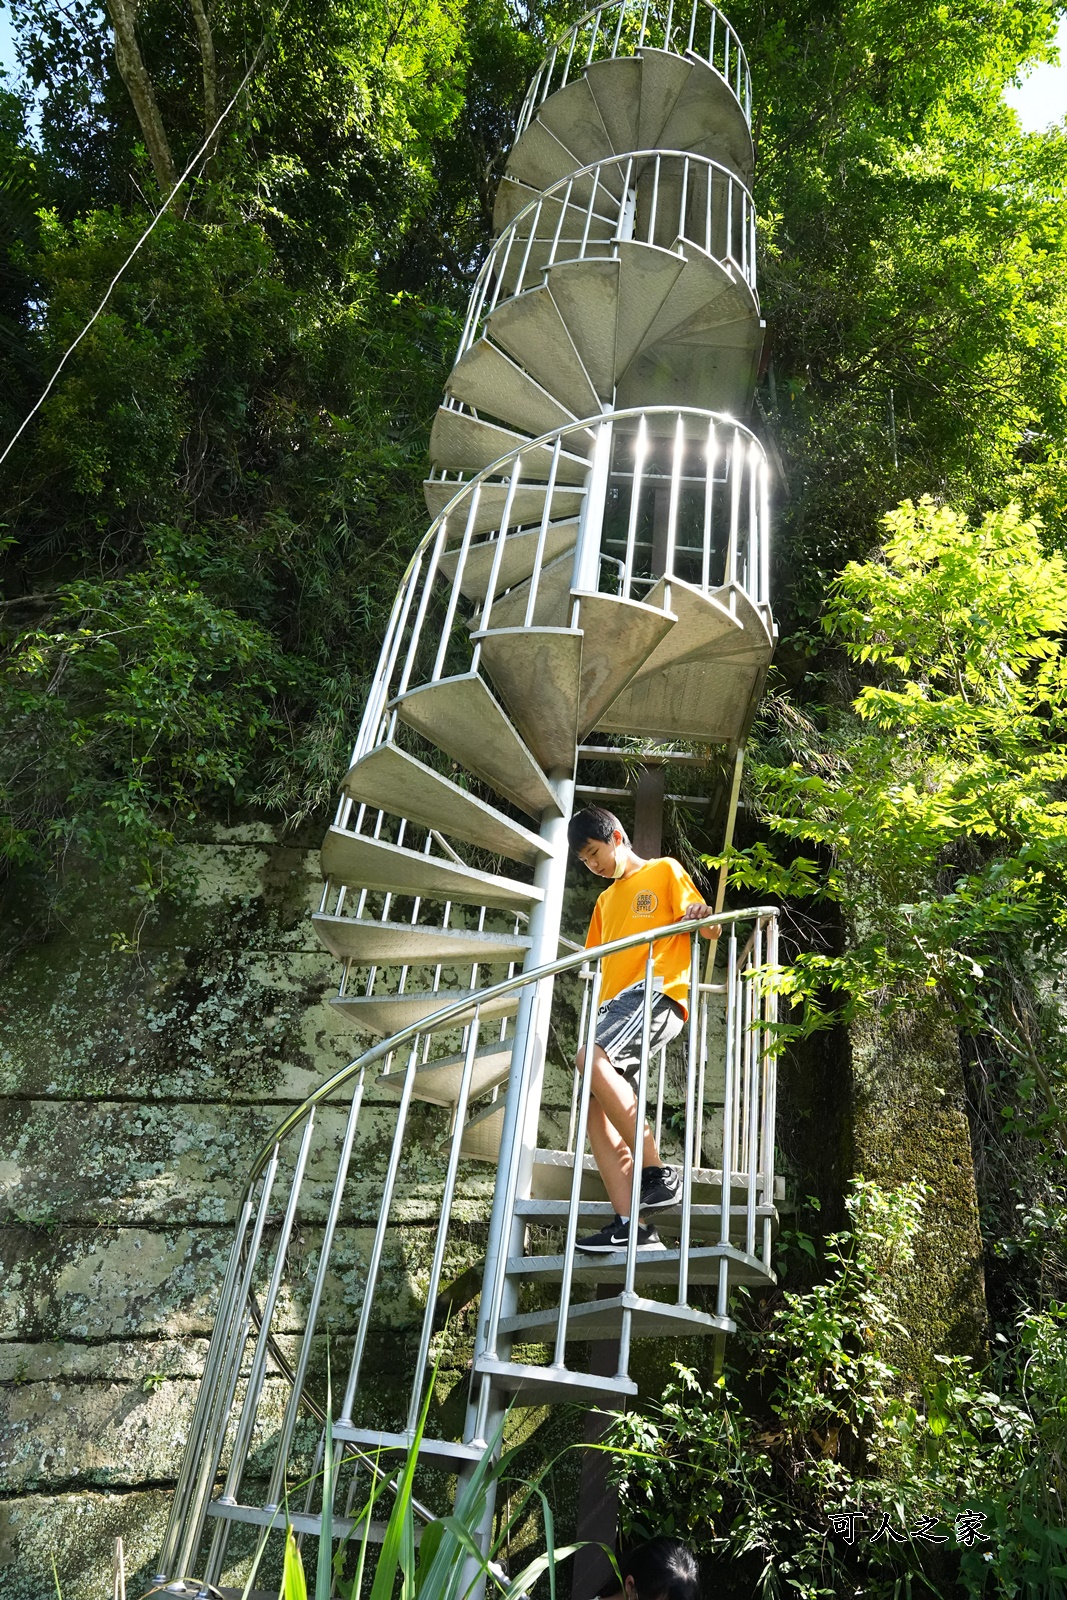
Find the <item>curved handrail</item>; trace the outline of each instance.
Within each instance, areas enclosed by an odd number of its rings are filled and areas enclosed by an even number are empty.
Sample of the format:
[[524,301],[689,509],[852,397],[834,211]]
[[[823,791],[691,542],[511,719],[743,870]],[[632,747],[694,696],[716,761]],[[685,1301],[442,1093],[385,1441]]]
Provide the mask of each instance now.
[[[749,128],[751,124],[751,75],[739,36],[712,0],[689,0],[688,13],[680,0],[677,9],[682,21],[675,23],[675,0],[668,0],[665,22],[647,0],[606,0],[589,10],[549,47],[530,85],[517,120],[517,136],[523,132],[549,94],[568,84],[575,60],[580,71],[594,60],[631,56],[646,46],[671,50],[672,34],[676,45],[683,40],[679,54],[699,56],[717,74],[735,98]],[[609,49],[597,54],[602,18],[610,11],[619,11]],[[636,25],[636,39],[623,37],[628,16]],[[658,27],[650,27],[650,20],[663,28],[663,45],[652,46],[652,39],[658,36]],[[589,43],[582,49],[576,48],[582,29],[589,29]],[[557,81],[554,69],[562,54],[565,60]],[[708,33],[707,49],[703,44],[704,23]],[[606,42],[611,25],[602,31]]]
[[660,939],[696,931],[715,925],[721,928],[776,915],[778,907],[758,906],[734,912],[717,912],[702,918],[684,919],[657,929],[641,931],[601,945],[581,949],[463,996],[372,1046],[328,1078],[278,1124],[256,1156],[236,1209],[240,1213],[280,1142],[303,1123],[308,1115],[368,1066],[390,1054],[419,1035],[438,1030],[449,1021],[496,998],[581,965],[636,946],[657,943]]
[[[755,247],[755,203],[744,180],[726,164],[696,153],[666,148],[648,148],[619,153],[579,167],[543,190],[516,214],[495,240],[471,292],[467,317],[457,353],[457,362],[475,340],[490,277],[498,266],[502,279],[523,222],[563,193],[560,220],[552,230],[552,255],[536,269],[540,274],[556,261],[555,250],[563,241],[563,218],[569,207],[575,211],[579,228],[586,217],[579,255],[558,258],[562,260],[584,259],[592,253],[602,254],[605,244],[613,248],[621,241],[589,238],[592,216],[611,221],[610,210],[613,205],[620,221],[627,207],[632,169],[635,163],[655,163],[655,180],[647,224],[637,242],[653,243],[659,221],[658,196],[663,162],[682,163],[683,182],[677,226],[667,230],[674,238],[686,238],[717,260],[734,266],[756,296]],[[708,172],[708,183],[702,230],[704,242],[685,232],[686,209],[691,198],[690,169]],[[726,189],[726,251],[721,257],[711,247],[719,213],[712,208],[716,176]],[[621,200],[604,186],[608,199],[602,211],[595,208],[603,170],[626,167],[626,178]],[[572,201],[571,194],[581,179],[593,177],[593,194],[588,202]],[[527,257],[519,269],[517,284],[508,297],[521,292],[527,262],[535,235],[532,227],[527,244]],[[735,236],[733,219],[735,190],[740,198],[740,216]],[[495,296],[489,311],[499,302]]]
[[365,710],[351,759],[350,765],[375,744],[372,735],[381,717],[394,664],[393,643],[404,627],[411,602],[411,589],[443,526],[461,505],[492,479],[502,477],[521,457],[534,452],[549,450],[568,436],[590,431],[621,421],[661,416],[693,418],[710,425],[722,424],[744,440],[747,451],[756,453],[765,468],[767,460],[763,445],[752,430],[730,414],[697,407],[661,404],[619,408],[561,424],[509,450],[474,475],[456,484],[456,492],[434,518],[412,554],[400,580],[367,699]]

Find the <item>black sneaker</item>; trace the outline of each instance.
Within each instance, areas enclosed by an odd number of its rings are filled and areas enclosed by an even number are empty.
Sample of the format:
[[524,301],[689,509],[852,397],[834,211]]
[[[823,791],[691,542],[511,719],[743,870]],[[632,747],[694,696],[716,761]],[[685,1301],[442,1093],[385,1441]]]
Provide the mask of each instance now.
[[642,1168],[640,1202],[642,1211],[670,1208],[681,1204],[681,1183],[677,1170],[669,1166]]
[[[613,1221],[594,1234],[583,1239],[576,1240],[576,1249],[587,1253],[612,1253],[625,1250],[629,1244],[630,1222],[623,1222],[617,1213]],[[654,1228],[638,1224],[637,1249],[642,1250],[661,1250],[665,1249]]]

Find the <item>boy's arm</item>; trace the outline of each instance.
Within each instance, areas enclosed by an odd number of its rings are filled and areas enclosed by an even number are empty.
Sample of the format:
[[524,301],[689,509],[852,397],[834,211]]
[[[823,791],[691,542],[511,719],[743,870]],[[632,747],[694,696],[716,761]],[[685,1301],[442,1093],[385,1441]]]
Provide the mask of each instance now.
[[[705,903],[699,891],[691,878],[679,864],[677,869],[676,886],[679,901],[677,915],[684,920],[696,920],[714,914],[714,907]],[[719,938],[720,929],[716,924],[700,930],[701,937],[712,940]]]

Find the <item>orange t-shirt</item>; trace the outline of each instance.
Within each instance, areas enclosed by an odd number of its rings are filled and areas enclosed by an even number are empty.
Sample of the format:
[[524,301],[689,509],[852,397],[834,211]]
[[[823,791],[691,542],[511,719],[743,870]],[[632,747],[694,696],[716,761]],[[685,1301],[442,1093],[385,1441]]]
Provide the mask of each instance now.
[[[639,931],[646,931],[678,921],[689,906],[703,903],[703,897],[678,861],[669,857],[650,860],[633,875],[613,882],[596,900],[586,939],[587,948],[609,942]],[[691,935],[681,934],[657,942],[654,948],[654,986],[679,1004],[688,1016]],[[638,944],[603,959],[600,1003],[606,1002],[625,989],[644,980],[648,946]]]

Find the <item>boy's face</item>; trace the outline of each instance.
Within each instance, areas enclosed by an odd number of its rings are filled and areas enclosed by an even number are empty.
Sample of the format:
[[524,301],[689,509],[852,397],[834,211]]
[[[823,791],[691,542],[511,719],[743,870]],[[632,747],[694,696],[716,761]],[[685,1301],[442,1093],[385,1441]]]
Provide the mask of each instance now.
[[614,878],[616,867],[616,850],[622,847],[623,837],[620,830],[615,830],[611,839],[606,841],[588,840],[576,852],[579,860],[595,875],[610,879]]

